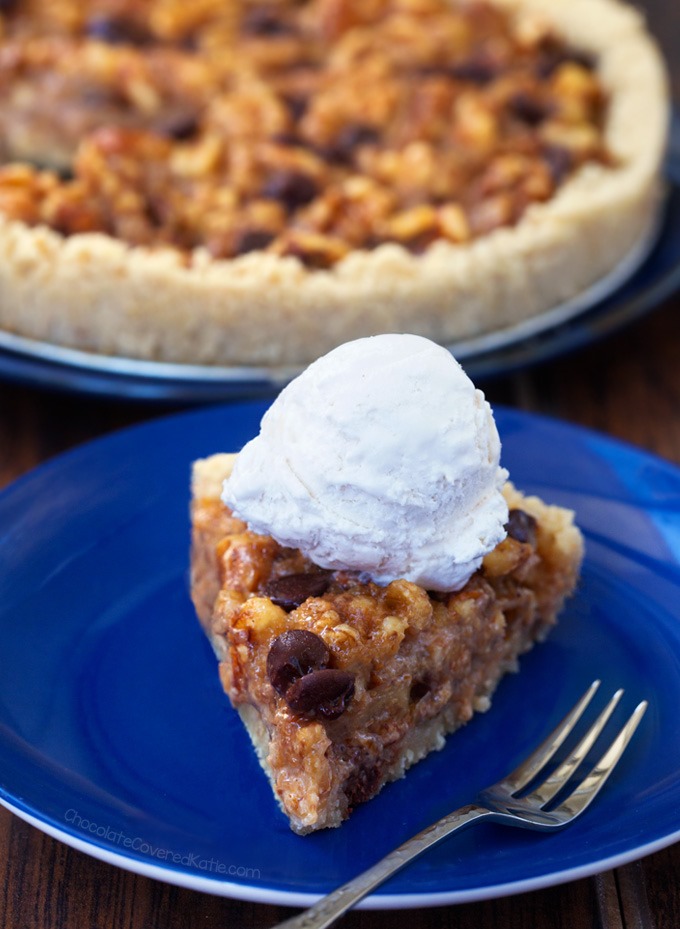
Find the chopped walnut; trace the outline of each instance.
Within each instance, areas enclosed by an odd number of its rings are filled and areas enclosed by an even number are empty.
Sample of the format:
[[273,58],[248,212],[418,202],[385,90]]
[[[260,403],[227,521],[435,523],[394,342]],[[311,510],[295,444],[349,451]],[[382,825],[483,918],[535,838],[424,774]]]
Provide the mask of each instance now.
[[3,5],[0,15],[0,125],[5,165],[0,167],[0,211],[12,220],[50,226],[65,236],[98,230],[133,245],[207,251],[217,258],[232,258],[254,250],[295,257],[311,268],[331,268],[351,251],[396,242],[418,253],[440,238],[456,244],[518,222],[531,204],[545,201],[585,162],[611,163],[602,137],[608,99],[590,57],[554,36],[540,16],[514,18],[484,0],[472,3],[438,0],[246,0],[34,0]]

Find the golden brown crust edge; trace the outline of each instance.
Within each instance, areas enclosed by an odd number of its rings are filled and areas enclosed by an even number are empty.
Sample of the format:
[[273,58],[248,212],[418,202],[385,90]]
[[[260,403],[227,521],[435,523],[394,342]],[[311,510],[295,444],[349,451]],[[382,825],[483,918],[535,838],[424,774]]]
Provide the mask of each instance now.
[[0,327],[23,336],[96,353],[170,362],[216,365],[302,365],[344,341],[384,331],[410,331],[444,343],[467,338],[530,318],[579,293],[615,267],[652,228],[661,195],[659,175],[666,140],[669,106],[664,65],[639,13],[617,0],[494,0],[507,9],[546,16],[570,42],[598,54],[603,82],[615,91],[604,138],[623,166],[614,171],[588,164],[547,203],[534,205],[516,227],[502,229],[464,246],[438,241],[424,255],[414,256],[396,244],[353,253],[329,271],[307,271],[297,259],[252,253],[233,260],[213,260],[203,251],[196,252],[189,268],[178,253],[134,248],[100,234],[73,235],[69,240],[48,229],[0,220]]

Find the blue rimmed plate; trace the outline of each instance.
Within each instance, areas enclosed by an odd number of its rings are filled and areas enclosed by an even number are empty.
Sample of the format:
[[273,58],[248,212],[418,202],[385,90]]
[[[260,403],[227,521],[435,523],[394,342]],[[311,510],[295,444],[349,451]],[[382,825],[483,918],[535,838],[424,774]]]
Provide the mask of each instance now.
[[497,411],[505,463],[518,487],[575,510],[588,542],[581,586],[548,641],[523,658],[521,673],[503,680],[491,710],[450,738],[448,744],[356,812],[342,828],[306,837],[294,836],[276,805],[241,725],[220,689],[214,657],[197,623],[187,592],[189,462],[216,451],[237,449],[256,432],[265,405],[251,402],[160,419],[89,444],[43,465],[0,495],[0,801],[21,817],[68,844],[121,867],[192,888],[255,901],[304,904],[347,879],[444,812],[471,800],[477,790],[506,772],[550,729],[593,678],[602,677],[605,691],[625,687],[623,713],[644,697],[651,705],[624,759],[593,808],[565,832],[541,836],[484,824],[448,841],[396,876],[363,904],[374,907],[408,907],[477,900],[572,880],[647,854],[680,838],[680,470],[659,459],[593,433],[518,412]]

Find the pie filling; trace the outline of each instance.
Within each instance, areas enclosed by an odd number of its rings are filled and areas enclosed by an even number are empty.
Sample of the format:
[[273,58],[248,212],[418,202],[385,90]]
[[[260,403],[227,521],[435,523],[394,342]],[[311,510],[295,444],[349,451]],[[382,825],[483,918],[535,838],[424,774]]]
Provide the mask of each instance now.
[[401,777],[408,767],[444,743],[444,737],[490,705],[490,697],[503,674],[517,668],[517,658],[545,635],[576,584],[582,553],[582,539],[570,512],[521,495],[511,484],[504,489],[510,508],[507,536],[460,591],[436,594],[403,579],[380,587],[354,572],[320,570],[298,551],[282,547],[271,538],[251,532],[219,500],[219,486],[230,465],[226,455],[196,463],[192,512],[192,593],[196,609],[218,655],[222,685],[244,721],[279,802],[295,831],[303,833],[340,824],[357,804],[374,796],[386,782]]
[[33,226],[45,224],[63,235],[98,231],[133,245],[172,247],[187,256],[200,247],[216,258],[231,258],[254,250],[297,257],[309,268],[330,268],[350,252],[395,242],[418,254],[436,240],[464,243],[519,221],[531,204],[549,201],[563,182],[586,163],[614,164],[603,138],[608,99],[591,56],[569,46],[536,16],[515,17],[483,0],[271,0],[264,2],[157,0],[17,0],[0,4],[0,156],[0,213]]

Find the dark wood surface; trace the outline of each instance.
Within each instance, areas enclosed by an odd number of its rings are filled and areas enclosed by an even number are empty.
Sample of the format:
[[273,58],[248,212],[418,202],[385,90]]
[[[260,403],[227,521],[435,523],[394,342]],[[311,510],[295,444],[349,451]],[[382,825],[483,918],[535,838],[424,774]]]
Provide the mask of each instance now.
[[[0,807],[0,929],[226,929],[230,927],[269,928],[293,911],[284,908],[234,901],[174,887],[114,868],[59,843]],[[480,383],[491,402],[538,411],[618,437],[680,464],[680,293],[650,315],[616,335],[567,357],[506,377]],[[680,843],[611,872],[561,886],[493,901],[405,913],[358,911],[347,916],[342,925],[365,929],[396,927],[427,929],[443,925],[467,929],[678,929],[680,921]],[[27,386],[0,382],[0,488],[51,456],[104,433],[170,412],[171,408],[47,392]],[[643,6],[671,64],[675,97],[680,100],[680,4],[666,0],[648,0]]]

